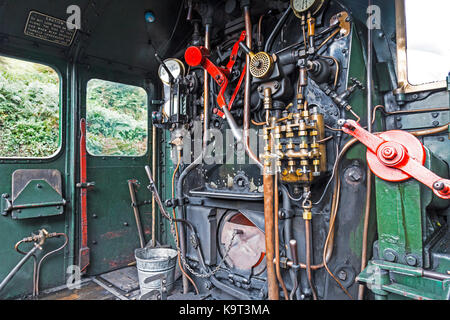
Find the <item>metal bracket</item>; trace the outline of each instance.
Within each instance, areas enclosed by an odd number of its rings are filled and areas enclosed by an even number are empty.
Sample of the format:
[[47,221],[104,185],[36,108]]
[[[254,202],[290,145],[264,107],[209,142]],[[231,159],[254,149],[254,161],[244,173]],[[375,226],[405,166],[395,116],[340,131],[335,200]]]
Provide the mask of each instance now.
[[[34,203],[26,204],[14,205],[12,201],[9,198],[11,197],[7,194],[2,194],[1,199],[1,215],[6,216],[12,212],[15,211],[18,213],[25,209],[31,209],[49,207],[56,207],[65,206],[68,202],[64,199],[60,200],[62,201],[50,202]],[[15,216],[13,216],[13,218],[18,218]]]
[[153,300],[152,297],[156,297],[156,300],[167,300],[167,289],[166,285],[167,279],[167,275],[165,274],[157,274],[144,279],[144,284],[147,284],[156,280],[161,280],[160,290],[153,290],[147,293],[146,293],[140,297],[140,300]]
[[176,208],[180,206],[183,206],[189,203],[189,199],[185,197],[181,199],[182,200],[175,198],[171,199],[167,199],[165,202],[165,206],[171,208]]
[[90,189],[94,187],[95,186],[95,182],[88,182],[86,183],[77,183],[76,186],[78,188],[83,188]]

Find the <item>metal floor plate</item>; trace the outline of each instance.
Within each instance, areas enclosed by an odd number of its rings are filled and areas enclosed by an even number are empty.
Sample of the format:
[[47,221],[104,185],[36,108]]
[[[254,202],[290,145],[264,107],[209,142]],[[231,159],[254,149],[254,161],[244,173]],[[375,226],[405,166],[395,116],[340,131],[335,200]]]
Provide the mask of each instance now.
[[139,289],[139,284],[137,268],[133,266],[132,267],[128,267],[110,272],[105,274],[100,275],[99,278],[103,279],[117,288],[123,291],[128,293],[137,289]]

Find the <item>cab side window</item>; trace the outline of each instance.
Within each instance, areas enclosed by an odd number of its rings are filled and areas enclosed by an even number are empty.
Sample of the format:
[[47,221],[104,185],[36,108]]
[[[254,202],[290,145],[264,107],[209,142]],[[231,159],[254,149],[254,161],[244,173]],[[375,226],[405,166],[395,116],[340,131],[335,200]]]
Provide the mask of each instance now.
[[60,122],[60,97],[61,93],[60,78],[57,72],[46,65],[0,56],[0,158],[47,158],[57,153],[61,145]]
[[450,27],[450,21],[448,15],[450,8],[450,1],[430,0],[425,2],[420,0],[406,0],[405,5],[407,49],[408,79],[412,85],[417,85],[445,80],[450,71],[450,43],[448,40],[448,31]]
[[142,156],[146,154],[147,150],[148,128],[148,104],[146,91],[140,87],[97,79],[91,79],[87,84],[86,110],[87,128],[87,150],[91,155],[98,156]]

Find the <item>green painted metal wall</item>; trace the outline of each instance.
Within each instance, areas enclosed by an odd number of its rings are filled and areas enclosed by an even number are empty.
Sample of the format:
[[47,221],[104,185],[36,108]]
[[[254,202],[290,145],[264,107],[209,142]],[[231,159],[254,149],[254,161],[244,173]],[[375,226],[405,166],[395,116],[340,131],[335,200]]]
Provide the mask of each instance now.
[[[14,250],[14,245],[20,240],[43,228],[50,232],[65,232],[72,240],[64,250],[50,257],[42,266],[42,275],[40,279],[40,289],[47,288],[63,284],[66,280],[65,272],[68,266],[74,263],[73,259],[74,245],[73,247],[74,227],[72,221],[74,216],[70,182],[74,173],[71,165],[71,160],[74,155],[71,148],[70,131],[72,120],[72,115],[69,94],[70,68],[65,60],[47,56],[12,47],[8,50],[3,50],[0,54],[49,65],[60,74],[61,96],[61,131],[62,143],[60,152],[50,159],[30,159],[24,160],[0,159],[0,194],[11,194],[12,174],[16,169],[57,169],[61,174],[63,182],[63,196],[68,202],[64,210],[64,214],[45,218],[39,218],[20,220],[14,220],[9,216],[0,216],[0,279],[4,278],[23,256]],[[31,258],[5,288],[0,293],[0,298],[5,299],[31,293],[32,289],[32,283],[33,263]],[[37,255],[39,259],[46,253],[57,248],[62,245],[64,239],[50,239],[45,245],[44,250]],[[25,244],[21,250],[26,250],[31,247]]]

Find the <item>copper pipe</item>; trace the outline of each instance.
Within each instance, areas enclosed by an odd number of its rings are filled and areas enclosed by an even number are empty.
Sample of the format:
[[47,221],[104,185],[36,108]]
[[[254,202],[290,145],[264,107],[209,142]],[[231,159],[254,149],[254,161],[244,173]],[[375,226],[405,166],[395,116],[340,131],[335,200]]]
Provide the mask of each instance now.
[[[372,77],[373,69],[373,39],[372,28],[368,28],[367,53],[367,68],[366,72],[367,84],[367,129],[370,134],[373,130],[373,125],[374,121],[373,116],[373,75]],[[364,219],[361,260],[361,272],[365,269],[367,261],[367,242],[370,213],[371,206],[372,174],[369,167],[367,165],[366,197]],[[358,289],[358,300],[363,300],[365,285],[360,285]],[[372,4],[372,0],[369,0],[369,8]]]
[[40,269],[43,261],[48,257],[61,250],[67,246],[69,240],[67,235],[64,233],[57,233],[53,236],[58,237],[63,236],[65,239],[65,241],[63,245],[58,248],[47,253],[42,257],[37,266],[36,272],[35,285],[34,283],[35,291],[35,295],[39,295],[39,281]]
[[[364,218],[363,239],[362,247],[361,264],[361,272],[366,268],[367,262],[367,257],[368,233],[370,213],[371,207],[372,183],[372,173],[369,167],[367,167],[367,172],[366,201]],[[365,286],[360,284],[358,291],[358,300],[363,300],[364,294],[364,290]]]
[[318,51],[319,50],[330,40],[341,31],[341,28],[340,27],[336,30],[327,38],[320,44],[316,50]]
[[[279,300],[279,289],[276,276],[274,264],[274,225],[274,176],[272,164],[269,158],[266,158],[264,162],[263,174],[264,196],[264,211],[265,233],[266,257],[267,272],[268,292],[268,298],[271,300]],[[266,154],[268,157],[270,153],[274,148],[273,143],[274,139],[271,132],[266,143]],[[270,104],[271,102],[270,96],[271,92],[270,89],[264,91],[264,103]],[[271,119],[271,125],[274,126],[276,120],[273,116]],[[271,105],[266,105],[267,114],[271,108]]]
[[450,124],[446,124],[446,125],[439,127],[431,129],[428,129],[411,132],[410,133],[416,136],[422,136],[435,134],[440,133],[447,131],[448,131],[449,127]]
[[426,108],[421,109],[405,110],[394,111],[390,112],[386,111],[385,106],[381,105],[377,105],[373,110],[372,119],[372,124],[375,122],[376,118],[376,110],[381,109],[385,114],[389,116],[393,115],[404,114],[427,113],[428,112],[441,112],[450,111],[450,109],[447,107]]
[[[334,233],[336,217],[338,212],[339,207],[339,203],[340,189],[341,187],[339,174],[337,174],[335,180],[336,195],[337,203],[332,212],[330,223],[330,230],[333,229],[333,234],[329,233],[328,234],[325,244],[326,249],[331,238],[334,238]],[[327,264],[328,262],[326,258],[326,250],[324,250],[323,255],[324,266],[329,275],[332,277],[344,292],[350,299],[354,299],[352,297],[339,280],[336,276],[332,273]],[[352,145],[358,140],[354,139],[354,142],[350,141],[351,145],[348,148]],[[342,150],[339,157],[340,159],[343,154]],[[337,167],[334,169],[338,171]]]
[[333,136],[329,136],[327,137],[322,139],[316,142],[319,143],[323,143],[328,141],[334,138]]
[[[210,93],[209,86],[209,75],[206,69],[204,71],[204,111],[203,115],[204,125],[203,131],[204,135],[203,144],[203,150],[206,150],[207,144],[208,135],[209,121],[209,107],[210,101],[209,97]],[[206,49],[210,50],[210,25],[206,23],[205,28],[205,41],[204,45]]]
[[266,167],[265,170],[263,179],[264,183],[264,207],[265,229],[266,258],[267,268],[268,294],[269,300],[279,300],[279,294],[278,285],[274,268],[273,259],[274,261],[274,234],[273,199],[274,192],[273,179],[273,175],[266,171],[270,168]]
[[305,236],[306,258],[306,269],[308,281],[311,290],[313,295],[313,299],[317,301],[317,294],[316,294],[312,279],[311,264],[311,221],[306,219],[305,221],[304,219],[305,225]]
[[258,32],[257,36],[259,49],[261,48],[262,44],[261,31],[262,33],[262,21],[265,15],[266,14],[262,14],[259,18],[258,23]]
[[[250,125],[250,120],[251,98],[251,86],[250,61],[250,57],[247,53],[246,58],[246,71],[244,87],[244,104],[243,125],[243,129],[244,140],[245,144],[248,144],[248,132]],[[250,12],[249,6],[246,6],[243,8],[244,12],[244,16],[246,36],[246,45],[250,51],[252,48],[252,28]]]
[[279,221],[278,217],[279,205],[278,182],[278,178],[275,174],[274,181],[275,179],[274,186],[274,214],[275,228],[274,226],[275,234],[275,262],[277,279],[281,286],[284,294],[285,300],[289,300],[289,295],[283,279],[281,274],[280,265],[280,254],[279,245],[280,247],[279,238]]
[[361,119],[356,112],[354,112],[351,106],[348,106],[347,109],[356,119],[357,121],[355,122],[359,123]]
[[[251,105],[251,85],[250,62],[250,57],[247,53],[246,58],[246,71],[244,85],[244,104],[243,111],[244,109],[243,118],[243,142],[244,148],[249,157],[257,164],[262,168],[262,165],[257,157],[250,147],[249,142],[250,115]],[[252,31],[253,29],[251,21],[250,9],[249,6],[244,6],[243,10],[244,12],[244,16],[246,36],[246,45],[248,49],[252,50]]]
[[252,124],[256,126],[262,126],[268,124],[265,122],[257,122],[253,120],[251,120]]

